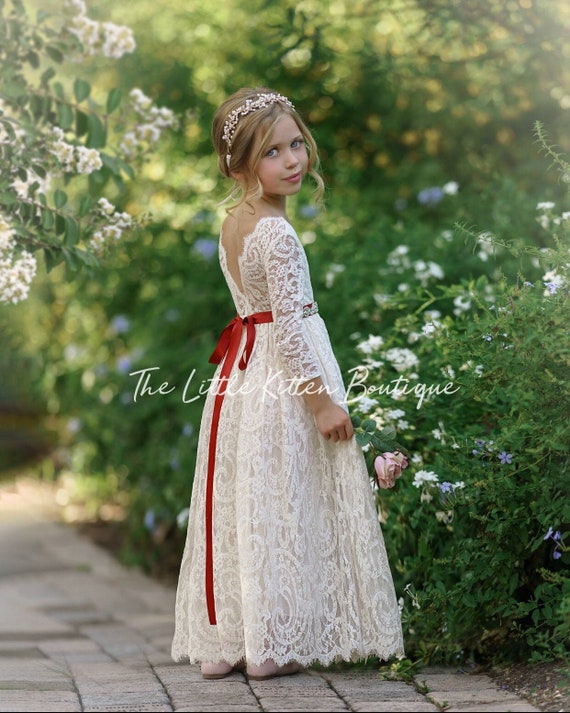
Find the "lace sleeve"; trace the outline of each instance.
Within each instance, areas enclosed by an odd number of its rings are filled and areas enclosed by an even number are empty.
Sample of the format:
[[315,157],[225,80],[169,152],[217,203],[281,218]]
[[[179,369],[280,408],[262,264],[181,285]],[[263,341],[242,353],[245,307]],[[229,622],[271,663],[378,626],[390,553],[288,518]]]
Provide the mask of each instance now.
[[281,356],[286,377],[304,382],[321,375],[321,371],[315,351],[307,339],[303,317],[304,295],[304,281],[308,279],[306,259],[301,246],[294,236],[288,233],[280,224],[267,241],[264,252],[264,265],[273,315],[276,346]]

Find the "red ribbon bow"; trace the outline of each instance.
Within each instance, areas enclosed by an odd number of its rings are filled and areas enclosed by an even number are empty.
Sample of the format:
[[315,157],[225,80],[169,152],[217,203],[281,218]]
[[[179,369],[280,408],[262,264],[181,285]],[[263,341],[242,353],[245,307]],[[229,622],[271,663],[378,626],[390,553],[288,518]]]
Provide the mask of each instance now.
[[209,444],[206,490],[205,496],[206,500],[205,508],[206,544],[205,582],[207,610],[210,624],[216,625],[216,617],[214,587],[213,558],[213,493],[216,447],[220,413],[229,378],[238,353],[244,326],[246,330],[246,342],[238,365],[240,370],[245,370],[252,353],[256,334],[255,324],[273,322],[272,311],[253,313],[243,318],[236,316],[225,328],[220,336],[216,347],[209,359],[209,363],[219,364],[223,361],[215,396],[213,410]]

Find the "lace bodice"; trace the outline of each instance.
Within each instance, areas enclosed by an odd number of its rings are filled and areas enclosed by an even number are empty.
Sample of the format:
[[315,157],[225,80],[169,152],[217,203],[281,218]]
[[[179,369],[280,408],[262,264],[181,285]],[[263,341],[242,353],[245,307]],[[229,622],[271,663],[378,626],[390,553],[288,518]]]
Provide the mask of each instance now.
[[220,264],[233,298],[237,313],[242,317],[261,311],[272,311],[274,323],[274,336],[276,347],[281,356],[283,368],[289,378],[307,380],[320,375],[316,354],[306,337],[302,307],[314,301],[307,258],[294,228],[284,218],[266,217],[260,219],[253,231],[245,237],[242,252],[238,260],[241,282],[241,290],[230,273],[223,244],[220,239]]

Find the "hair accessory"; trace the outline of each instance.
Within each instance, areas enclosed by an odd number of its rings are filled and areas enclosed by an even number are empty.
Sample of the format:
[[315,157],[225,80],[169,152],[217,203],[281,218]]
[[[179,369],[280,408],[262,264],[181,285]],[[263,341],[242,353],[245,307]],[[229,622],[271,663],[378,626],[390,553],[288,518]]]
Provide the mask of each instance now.
[[226,155],[226,163],[229,168],[231,157],[231,148],[236,128],[241,116],[244,116],[259,109],[264,108],[276,102],[281,102],[294,109],[294,105],[284,95],[273,93],[261,93],[257,95],[257,99],[247,99],[244,104],[239,106],[230,112],[224,124],[223,139],[227,145],[228,152]]

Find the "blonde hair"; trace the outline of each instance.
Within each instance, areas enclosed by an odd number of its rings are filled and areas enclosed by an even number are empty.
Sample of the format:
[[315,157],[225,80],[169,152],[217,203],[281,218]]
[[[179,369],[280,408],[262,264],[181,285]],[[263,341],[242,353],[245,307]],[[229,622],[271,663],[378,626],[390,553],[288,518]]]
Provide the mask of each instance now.
[[[233,188],[222,203],[233,200],[234,204],[225,210],[229,212],[244,203],[249,203],[262,195],[263,189],[255,170],[262,157],[277,122],[285,115],[291,116],[296,123],[307,147],[309,159],[307,173],[312,177],[316,184],[315,192],[316,200],[320,201],[324,192],[324,181],[318,172],[319,160],[317,146],[309,130],[297,112],[291,104],[276,98],[282,96],[265,87],[250,88],[246,87],[235,92],[220,105],[214,117],[212,127],[212,142],[218,158],[218,167],[222,175],[233,180]],[[238,120],[232,124],[231,151],[227,141],[227,125],[230,115],[248,102],[252,102],[265,94],[274,97],[272,101],[264,103],[260,107],[238,116]],[[231,175],[235,172],[240,172],[245,180],[240,182]],[[253,156],[253,149],[256,139],[260,139],[257,150]],[[244,191],[244,184],[250,187]]]

